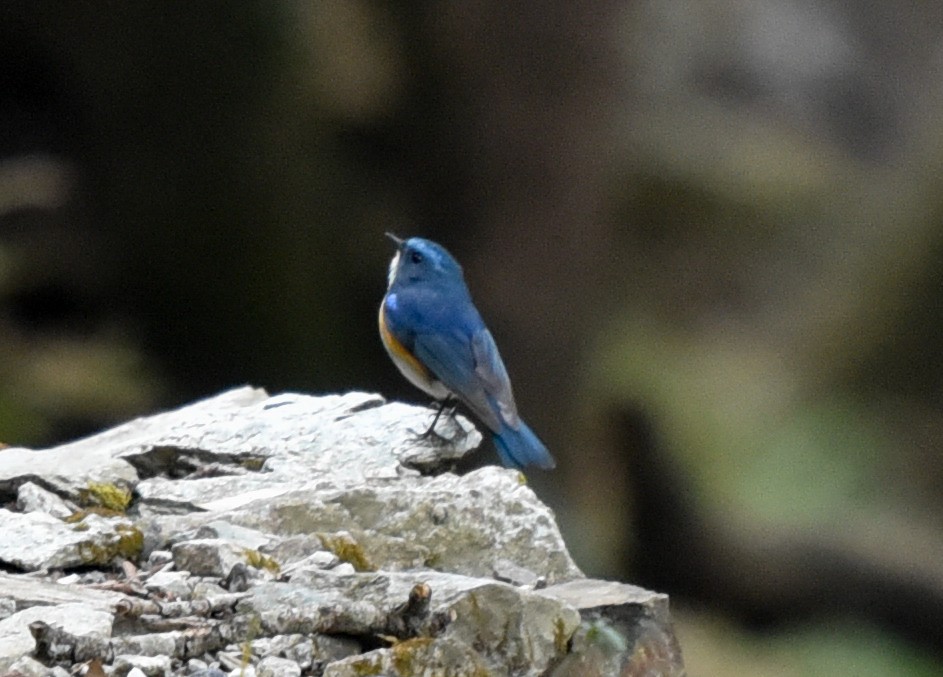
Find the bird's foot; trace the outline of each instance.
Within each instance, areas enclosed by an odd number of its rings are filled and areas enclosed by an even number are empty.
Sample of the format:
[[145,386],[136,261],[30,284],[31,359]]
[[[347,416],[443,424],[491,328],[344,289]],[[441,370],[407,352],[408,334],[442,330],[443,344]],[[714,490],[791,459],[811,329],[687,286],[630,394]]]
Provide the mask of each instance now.
[[[467,432],[458,424],[456,418],[457,402],[452,398],[448,398],[437,403],[438,409],[428,429],[421,433],[413,431],[419,440],[432,441],[441,444],[453,444],[467,436]],[[436,431],[436,426],[442,414],[448,408],[447,419],[453,429],[457,429],[457,433],[448,437]]]

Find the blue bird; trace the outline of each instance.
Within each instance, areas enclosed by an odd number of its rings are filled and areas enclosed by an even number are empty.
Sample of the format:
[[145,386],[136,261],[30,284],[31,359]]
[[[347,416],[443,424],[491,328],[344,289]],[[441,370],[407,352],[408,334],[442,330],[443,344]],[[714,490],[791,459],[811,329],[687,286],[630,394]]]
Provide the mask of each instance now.
[[505,466],[519,468],[534,466],[546,469],[555,468],[555,462],[545,446],[518,415],[508,375],[493,338],[472,301],[459,264],[442,246],[423,238],[401,239],[387,233],[397,246],[397,252],[389,266],[388,289],[380,306],[379,329],[384,346],[398,368],[411,383],[441,402],[440,413],[453,397],[464,403],[493,433],[497,450]]

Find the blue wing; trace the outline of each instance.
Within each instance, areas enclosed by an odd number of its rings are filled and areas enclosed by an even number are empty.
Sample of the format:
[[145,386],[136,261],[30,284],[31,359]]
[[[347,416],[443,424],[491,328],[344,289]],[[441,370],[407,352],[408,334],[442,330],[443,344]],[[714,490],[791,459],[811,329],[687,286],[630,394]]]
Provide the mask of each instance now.
[[[470,339],[458,333],[426,333],[416,335],[413,349],[417,358],[432,371],[445,386],[469,407],[478,418],[494,432],[499,431],[505,423],[503,413],[508,410],[512,412],[516,422],[516,410],[511,396],[510,405],[497,403],[496,396],[511,394],[506,372],[495,348],[491,354],[475,348],[484,341],[494,343],[486,329],[482,329]],[[497,356],[498,370],[490,363],[479,364],[475,358]],[[487,339],[478,337],[486,333]]]
[[547,469],[554,467],[555,463],[545,446],[518,416],[509,377],[494,341],[463,288],[452,290],[452,295],[440,295],[418,290],[393,294],[392,303],[387,304],[391,330],[399,341],[452,393],[457,397],[493,432],[499,455],[506,466],[521,468],[532,465]]

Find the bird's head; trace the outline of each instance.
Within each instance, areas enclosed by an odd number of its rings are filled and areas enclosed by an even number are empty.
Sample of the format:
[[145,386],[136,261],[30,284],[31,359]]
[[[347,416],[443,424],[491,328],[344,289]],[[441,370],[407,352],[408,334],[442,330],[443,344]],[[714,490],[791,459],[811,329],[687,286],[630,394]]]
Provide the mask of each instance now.
[[390,264],[388,275],[388,286],[392,287],[394,283],[403,284],[421,282],[454,282],[463,280],[462,268],[452,255],[440,245],[427,239],[416,237],[403,240],[387,232],[388,237],[397,244],[397,251]]

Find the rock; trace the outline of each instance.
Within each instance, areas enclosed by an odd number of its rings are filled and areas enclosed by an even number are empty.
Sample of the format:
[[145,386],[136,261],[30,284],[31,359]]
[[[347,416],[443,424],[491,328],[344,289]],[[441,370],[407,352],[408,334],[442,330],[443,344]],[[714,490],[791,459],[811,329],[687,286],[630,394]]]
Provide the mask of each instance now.
[[260,677],[300,677],[301,673],[301,667],[295,662],[289,659],[272,656],[269,656],[262,659],[256,667],[256,674]]
[[54,493],[42,488],[33,482],[27,482],[18,487],[16,504],[17,509],[22,512],[41,512],[62,520],[70,516],[76,510],[69,507],[64,500]]
[[319,550],[306,556],[304,555],[314,547],[315,540],[320,545],[320,539],[304,537],[288,537],[277,546],[270,550],[270,555],[276,562],[289,562],[289,564],[281,567],[282,572],[289,577],[296,571],[303,569],[332,569],[341,563],[340,558],[332,552],[325,550]]
[[307,671],[315,668],[319,669],[328,663],[363,652],[360,644],[353,640],[327,635],[314,635],[286,634],[251,641],[253,654],[261,657],[276,656],[288,659],[299,665],[301,669]]
[[[475,677],[494,674],[512,674],[506,671],[492,672],[478,654],[466,645],[425,638],[417,638],[400,643],[389,649],[377,650],[330,664],[324,670],[323,677],[359,677],[363,675],[382,675],[386,677],[406,677],[413,674],[432,675],[448,675],[452,677]],[[528,672],[523,674],[541,674]]]
[[190,596],[192,589],[190,580],[191,576],[190,571],[160,571],[147,578],[145,585],[146,589],[160,592],[165,598],[172,599],[184,599]]
[[[446,672],[467,664],[467,652],[473,652],[479,657],[475,662],[497,671],[512,669],[519,675],[539,675],[566,646],[567,640],[579,624],[579,614],[569,604],[516,587],[483,579],[431,571],[389,574],[363,573],[344,575],[323,571],[309,571],[286,584],[259,584],[237,605],[240,610],[257,612],[264,632],[341,634],[359,636],[392,635],[407,639],[413,636],[436,636],[437,640],[467,647],[467,651],[455,652],[434,649],[436,661],[448,655],[461,663],[441,666]],[[414,632],[405,632],[394,621],[394,611],[408,600],[410,593],[419,583],[430,587],[433,611],[416,623]],[[390,648],[373,653],[382,673],[403,657]],[[360,656],[338,662],[355,670],[360,663]],[[412,644],[423,656],[430,650],[423,644]],[[355,604],[340,602],[356,598]]]
[[538,575],[533,571],[520,566],[509,560],[503,558],[496,561],[494,564],[492,573],[495,579],[501,581],[520,586],[537,587],[544,587],[546,584],[546,579]]
[[390,484],[339,486],[330,485],[287,491],[276,500],[252,501],[237,509],[220,513],[197,513],[186,517],[191,523],[221,519],[276,535],[315,534],[323,547],[362,571],[383,562],[386,569],[402,570],[425,566],[475,576],[491,577],[498,561],[510,562],[521,568],[542,572],[550,583],[583,576],[570,557],[551,512],[524,483],[519,472],[491,466],[460,476],[448,474],[437,477],[412,477]]
[[553,672],[553,677],[623,674],[649,674],[667,677],[682,677],[684,673],[680,647],[674,634],[669,616],[667,595],[652,592],[629,584],[581,578],[540,590],[538,594],[570,603],[580,611],[582,621],[580,629],[573,638],[570,656]]
[[0,589],[7,598],[14,600],[15,607],[23,609],[34,607],[50,607],[64,604],[77,603],[105,611],[110,611],[124,596],[118,593],[75,585],[61,585],[48,578],[37,578],[32,576],[9,574],[0,571]]
[[195,534],[195,538],[200,539],[216,538],[225,540],[246,550],[257,550],[267,548],[274,540],[271,535],[260,531],[233,524],[220,520],[214,520],[200,527]]
[[[174,656],[178,655],[183,651],[189,638],[186,632],[180,630],[167,632],[154,632],[143,634],[127,634],[115,637],[110,642],[110,653],[116,656],[135,657],[147,657]],[[132,667],[138,664],[128,659],[127,664]],[[148,672],[148,668],[139,665],[144,672]]]
[[43,664],[28,656],[23,656],[9,667],[8,675],[20,675],[23,677],[47,677],[51,672],[49,668]]
[[[0,563],[26,571],[67,570],[58,585],[52,575],[1,574],[0,671],[32,652],[56,674],[90,657],[101,657],[106,675],[299,675],[389,675],[580,674],[581,667],[675,675],[683,667],[668,615],[667,597],[628,585],[586,579],[569,556],[553,515],[526,484],[521,472],[490,466],[459,476],[445,470],[456,460],[473,451],[482,437],[462,416],[439,424],[446,441],[414,434],[427,427],[433,412],[361,393],[312,397],[292,393],[269,397],[261,390],[241,388],[174,411],[133,421],[90,438],[45,451],[7,450],[0,456],[0,499],[18,499],[19,512],[0,508]],[[69,501],[92,497],[105,506],[59,519]],[[632,663],[640,654],[650,663]]]
[[[113,619],[111,613],[86,604],[68,603],[55,606],[35,606],[18,612],[0,622],[0,672],[5,672],[18,660],[36,649],[38,653],[53,653],[55,658],[70,663],[91,659],[106,654],[108,642],[111,636]],[[38,621],[48,628],[54,628],[58,633],[49,633],[48,639],[50,644],[45,651],[38,648],[43,642],[35,639],[29,626]],[[67,637],[71,644],[63,642],[63,635]]]
[[246,549],[224,539],[195,539],[175,544],[172,548],[175,568],[188,571],[193,575],[222,577],[228,573],[235,564],[246,562]]
[[147,655],[116,655],[113,662],[115,677],[130,677],[130,673],[137,671],[146,677],[163,677],[170,674],[172,669],[172,663],[170,657],[166,655],[151,656]]
[[67,523],[43,512],[17,513],[0,508],[0,562],[28,571],[47,569],[109,564],[116,556],[135,557],[140,553],[143,543],[140,533],[128,519],[120,517],[104,517],[94,514],[89,514],[74,523]]
[[168,564],[173,561],[173,556],[171,551],[167,550],[152,550],[147,557],[147,566],[153,569]]
[[187,661],[186,668],[186,673],[191,674],[198,673],[207,670],[208,666],[206,662],[195,658]]

